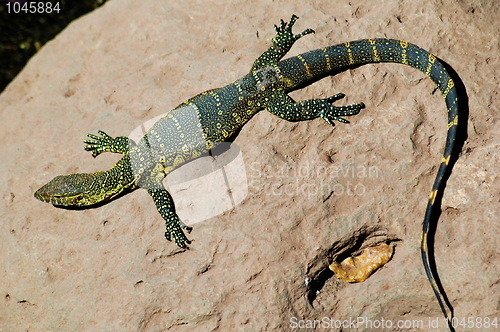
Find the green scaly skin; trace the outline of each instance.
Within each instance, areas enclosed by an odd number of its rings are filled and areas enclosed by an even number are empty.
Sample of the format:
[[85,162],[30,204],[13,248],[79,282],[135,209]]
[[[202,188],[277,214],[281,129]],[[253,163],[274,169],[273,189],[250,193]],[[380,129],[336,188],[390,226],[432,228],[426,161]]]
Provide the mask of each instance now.
[[437,193],[441,188],[442,178],[448,166],[456,135],[458,119],[457,93],[453,81],[441,63],[431,54],[415,45],[403,41],[387,39],[366,39],[315,50],[281,61],[297,39],[315,31],[308,29],[297,35],[292,34],[292,27],[297,18],[294,14],[288,24],[282,20],[280,26],[275,26],[276,36],[273,40],[273,45],[256,60],[248,74],[227,86],[202,93],[186,101],[158,121],[137,144],[125,137],[111,137],[100,131],[98,136],[89,134],[85,149],[91,151],[94,157],[103,152],[123,153],[123,157],[111,170],[87,174],[74,174],[55,178],[36,192],[35,197],[45,202],[65,206],[86,206],[109,200],[118,195],[141,187],[146,189],[151,196],[160,214],[166,221],[166,239],[173,239],[178,246],[186,249],[189,242],[182,229],[190,230],[177,216],[172,198],[162,184],[162,180],[169,172],[183,164],[200,156],[221,142],[227,141],[260,110],[264,109],[287,121],[302,121],[321,118],[333,126],[335,121],[349,123],[342,117],[358,114],[365,105],[361,104],[339,107],[331,103],[344,97],[341,93],[325,99],[314,99],[296,102],[287,94],[338,70],[369,63],[390,62],[405,64],[420,70],[435,83],[443,95],[448,111],[448,133],[443,157],[429,199],[423,225],[421,250],[425,271],[444,314],[448,318],[441,293],[436,285],[435,276],[429,267],[428,234],[431,212]]

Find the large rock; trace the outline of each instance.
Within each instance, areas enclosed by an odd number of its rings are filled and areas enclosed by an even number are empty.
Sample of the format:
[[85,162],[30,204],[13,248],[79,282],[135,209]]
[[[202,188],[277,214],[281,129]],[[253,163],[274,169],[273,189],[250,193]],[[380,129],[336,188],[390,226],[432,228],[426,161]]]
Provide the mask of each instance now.
[[[386,37],[407,40],[425,48],[450,64],[459,74],[467,90],[469,110],[468,138],[448,182],[435,239],[435,254],[440,277],[458,317],[498,317],[498,227],[499,203],[498,161],[499,11],[497,3],[447,0],[417,1],[362,1],[215,2],[209,5],[194,1],[175,2],[114,0],[76,21],[43,48],[0,96],[1,187],[0,278],[0,331],[83,331],[243,330],[256,331],[288,328],[297,319],[368,319],[427,323],[438,316],[445,329],[437,302],[426,279],[419,254],[420,229],[428,196],[444,145],[447,118],[445,104],[430,80],[413,68],[392,64],[367,65],[329,78],[291,95],[297,99],[326,97],[342,91],[348,95],[346,103],[364,102],[367,107],[347,125],[339,124],[333,128],[320,120],[290,124],[264,111],[253,118],[234,141],[241,149],[249,185],[249,195],[232,210],[193,225],[191,250],[183,253],[163,238],[164,224],[148,194],[142,189],[100,207],[86,210],[61,210],[35,200],[32,193],[56,175],[108,169],[119,157],[110,153],[94,159],[82,147],[86,133],[102,129],[112,135],[127,135],[135,128],[199,92],[226,84],[244,75],[275,34],[272,25],[297,13],[296,33],[311,26],[317,33],[303,38],[292,48],[291,55],[328,45],[369,37]],[[331,258],[357,241],[374,240],[373,234],[397,239],[394,259],[363,283],[347,285],[326,273]]]

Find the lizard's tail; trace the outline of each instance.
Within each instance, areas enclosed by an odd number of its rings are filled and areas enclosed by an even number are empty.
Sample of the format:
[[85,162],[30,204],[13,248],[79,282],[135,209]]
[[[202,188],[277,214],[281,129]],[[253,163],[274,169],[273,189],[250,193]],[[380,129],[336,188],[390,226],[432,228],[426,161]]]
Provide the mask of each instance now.
[[[429,261],[431,257],[428,246],[428,234],[431,222],[438,222],[433,217],[434,204],[437,196],[443,192],[443,176],[448,170],[452,151],[457,133],[458,117],[458,110],[457,91],[453,81],[441,62],[433,55],[413,44],[403,41],[388,39],[366,39],[315,50],[286,60],[288,66],[294,67],[301,75],[294,75],[292,79],[296,85],[304,84],[319,77],[347,68],[369,63],[390,62],[405,64],[420,70],[435,83],[441,92],[445,100],[448,112],[447,137],[443,156],[429,198],[423,224],[421,243],[421,252],[425,271],[442,311],[448,322],[448,325],[452,331],[451,321],[453,310],[446,297],[443,290],[436,283],[437,272],[433,271],[430,267]],[[446,303],[450,311],[449,316],[445,304]]]

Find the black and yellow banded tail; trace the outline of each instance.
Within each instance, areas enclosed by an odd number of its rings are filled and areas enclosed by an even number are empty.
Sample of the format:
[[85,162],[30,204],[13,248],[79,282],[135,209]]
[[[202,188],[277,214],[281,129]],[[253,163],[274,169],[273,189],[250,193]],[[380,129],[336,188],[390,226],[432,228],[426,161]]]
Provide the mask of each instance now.
[[348,68],[370,63],[389,62],[404,64],[420,70],[435,83],[441,92],[445,100],[448,111],[447,137],[443,156],[429,198],[423,224],[421,243],[421,252],[425,271],[444,315],[448,321],[449,327],[453,313],[450,308],[450,316],[445,306],[445,295],[441,293],[436,281],[436,276],[429,264],[428,236],[434,203],[438,194],[442,188],[443,175],[448,171],[450,156],[454,147],[454,142],[457,134],[458,114],[457,90],[453,81],[443,65],[436,57],[416,45],[404,41],[389,39],[366,39],[315,50],[282,61],[279,66],[282,74],[290,84],[289,89],[292,90],[332,73]]

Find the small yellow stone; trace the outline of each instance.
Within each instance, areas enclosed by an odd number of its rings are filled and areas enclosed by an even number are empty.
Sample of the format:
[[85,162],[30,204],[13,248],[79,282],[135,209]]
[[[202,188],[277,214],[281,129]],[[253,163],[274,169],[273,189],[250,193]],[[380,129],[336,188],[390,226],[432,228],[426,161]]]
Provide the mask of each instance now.
[[350,283],[365,281],[372,273],[385,264],[392,258],[393,252],[393,246],[382,244],[381,245],[365,248],[360,255],[353,257],[349,257],[339,263],[333,262],[329,267],[335,274],[339,278]]

